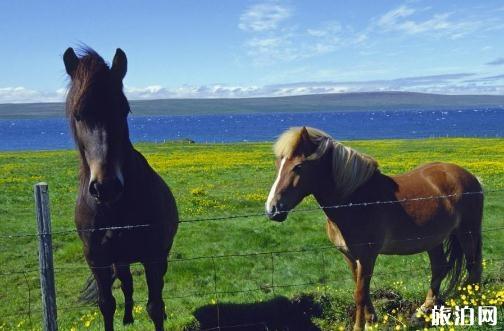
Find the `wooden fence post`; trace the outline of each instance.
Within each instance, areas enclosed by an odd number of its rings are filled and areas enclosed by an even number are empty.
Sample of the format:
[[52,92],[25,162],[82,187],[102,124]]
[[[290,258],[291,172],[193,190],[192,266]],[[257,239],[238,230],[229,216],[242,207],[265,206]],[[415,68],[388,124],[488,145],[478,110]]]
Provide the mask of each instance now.
[[52,249],[52,241],[51,224],[49,204],[49,196],[47,183],[42,182],[35,185],[34,190],[36,214],[38,227],[39,247],[39,268],[41,289],[43,320],[43,331],[57,331],[57,315],[54,276]]

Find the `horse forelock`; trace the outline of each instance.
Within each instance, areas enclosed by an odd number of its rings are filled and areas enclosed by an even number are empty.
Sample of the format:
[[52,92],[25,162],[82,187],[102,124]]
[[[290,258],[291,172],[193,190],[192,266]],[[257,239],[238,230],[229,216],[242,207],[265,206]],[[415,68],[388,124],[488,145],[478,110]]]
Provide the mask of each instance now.
[[[275,156],[280,159],[283,158],[291,158],[297,151],[302,139],[302,133],[303,127],[292,127],[281,134],[275,143],[273,148]],[[330,135],[320,130],[310,127],[306,127],[306,131],[308,132],[308,137],[313,144],[318,145],[323,142],[326,138],[332,139]]]
[[102,83],[107,78],[107,74],[110,70],[108,65],[98,53],[89,47],[85,47],[77,50],[79,57],[79,62],[71,80],[67,96],[66,107],[67,115],[71,115],[75,112],[78,112],[82,103],[86,98],[91,86]]

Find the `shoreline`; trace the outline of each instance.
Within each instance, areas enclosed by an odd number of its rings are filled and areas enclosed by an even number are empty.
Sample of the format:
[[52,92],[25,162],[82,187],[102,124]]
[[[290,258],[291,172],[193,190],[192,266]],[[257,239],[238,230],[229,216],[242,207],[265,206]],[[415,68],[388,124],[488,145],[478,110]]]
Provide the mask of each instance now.
[[[189,139],[173,140],[169,140],[162,142],[155,142],[145,141],[133,142],[134,147],[144,148],[149,147],[178,146],[233,146],[235,147],[240,145],[249,146],[258,145],[256,146],[271,145],[275,142],[273,140],[259,141],[222,142],[200,142],[194,141],[188,138]],[[504,137],[470,137],[456,136],[450,137],[441,136],[437,137],[407,138],[359,139],[344,139],[340,141],[343,143],[368,143],[372,142],[387,143],[397,143],[430,141],[455,141],[466,142],[472,140],[477,141],[481,140],[486,141],[494,140],[499,141],[504,141]],[[73,148],[59,148],[57,149],[30,149],[8,150],[0,150],[0,155],[11,154],[42,153],[51,153],[72,152],[76,150]]]

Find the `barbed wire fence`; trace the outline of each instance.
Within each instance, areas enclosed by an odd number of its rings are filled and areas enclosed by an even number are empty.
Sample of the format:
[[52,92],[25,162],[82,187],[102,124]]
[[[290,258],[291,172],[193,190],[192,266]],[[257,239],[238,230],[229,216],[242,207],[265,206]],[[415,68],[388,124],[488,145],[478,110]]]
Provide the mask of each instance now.
[[[315,281],[287,284],[279,284],[275,282],[275,257],[287,254],[314,252],[322,252],[346,247],[331,244],[319,246],[280,250],[195,256],[180,258],[169,258],[167,262],[172,263],[199,260],[210,260],[213,282],[212,290],[204,292],[191,292],[172,296],[164,297],[165,300],[174,300],[193,297],[211,296],[215,297],[216,315],[216,326],[204,330],[215,330],[257,326],[263,326],[267,330],[266,322],[249,323],[232,325],[222,325],[221,323],[218,298],[223,295],[233,295],[241,293],[259,292],[275,294],[275,289],[300,288],[318,285],[326,285],[330,282],[323,276],[320,281]],[[236,290],[220,290],[218,283],[218,273],[216,260],[239,257],[256,257],[258,256],[270,257],[270,284],[263,284],[259,287]],[[500,192],[504,192],[504,189],[495,189],[482,191],[456,193],[444,195],[417,197],[413,197],[405,199],[384,201],[370,201],[355,203],[349,203],[330,206],[321,206],[295,209],[281,212],[297,212],[295,213],[318,211],[328,209],[353,208],[364,208],[379,205],[405,204],[409,203],[452,198],[458,196],[473,196]],[[139,224],[137,225],[117,226],[83,229],[65,228],[46,232],[30,233],[26,232],[1,234],[0,240],[6,240],[24,237],[38,239],[55,235],[62,235],[77,234],[81,232],[114,231],[119,230],[133,231],[154,226],[150,224]],[[44,291],[41,287],[33,288],[29,280],[29,273],[39,272],[40,268],[33,269],[0,271],[0,277],[4,276],[19,275],[24,278],[27,288],[26,309],[13,314],[0,316],[4,319],[22,314],[26,316],[32,328],[35,313],[39,314],[43,312],[43,307],[35,307],[32,302],[34,291]],[[242,214],[200,218],[181,219],[178,223],[185,224],[243,219],[266,216],[264,212]],[[52,273],[56,271],[60,272],[80,270],[89,270],[89,266],[83,265],[81,266],[53,266],[45,270]],[[390,272],[376,272],[372,275],[394,275],[407,272],[417,272],[421,270],[429,271],[431,266],[423,268],[417,268],[403,269]],[[59,306],[56,311],[60,312],[92,308],[94,305],[80,305]],[[393,240],[397,242],[407,242],[427,239],[433,236],[422,236]],[[495,232],[504,230],[504,225],[490,228],[483,228],[481,232]],[[145,261],[130,264],[134,265],[160,263],[165,261]],[[379,244],[374,242],[364,242],[351,245],[355,246],[366,246]],[[502,262],[504,258],[487,260],[489,263]],[[111,268],[112,264],[92,267],[93,268]],[[325,276],[325,263],[322,263],[321,274]],[[145,303],[145,300],[136,300],[136,303]],[[462,234],[472,234],[470,231]]]

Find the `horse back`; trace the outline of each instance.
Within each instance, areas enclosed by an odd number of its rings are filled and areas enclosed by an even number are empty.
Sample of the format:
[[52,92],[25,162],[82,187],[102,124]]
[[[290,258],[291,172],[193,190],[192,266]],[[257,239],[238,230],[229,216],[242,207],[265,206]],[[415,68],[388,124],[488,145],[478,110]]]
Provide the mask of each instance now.
[[481,183],[475,176],[465,169],[455,164],[437,162],[423,165],[409,172],[399,175],[391,177],[397,185],[396,197],[399,199],[408,199],[432,197],[437,197],[440,199],[430,199],[433,200],[448,201],[455,204],[463,199],[469,193],[482,191]]

